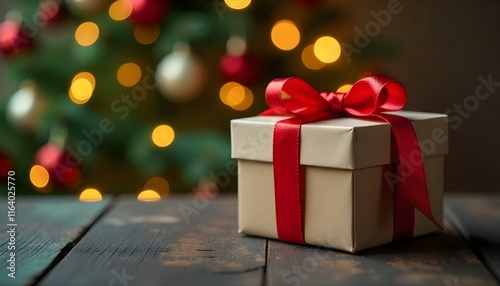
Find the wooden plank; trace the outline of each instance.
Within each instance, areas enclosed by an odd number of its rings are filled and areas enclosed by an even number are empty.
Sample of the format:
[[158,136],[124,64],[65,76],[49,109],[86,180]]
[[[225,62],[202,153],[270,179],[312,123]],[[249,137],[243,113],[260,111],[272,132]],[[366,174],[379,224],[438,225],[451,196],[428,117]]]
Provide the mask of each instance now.
[[243,237],[237,233],[237,204],[235,196],[220,197],[203,202],[198,199],[195,203],[191,197],[170,195],[165,201],[149,203],[139,202],[131,198],[120,200],[113,209],[92,228],[60,263],[42,280],[40,285],[52,286],[71,281],[71,285],[226,285],[262,285],[264,275],[266,239]]
[[266,277],[267,285],[273,286],[278,285],[432,285],[447,286],[470,285],[497,285],[494,278],[475,256],[460,236],[451,230],[442,233],[430,235],[395,244],[383,246],[363,251],[358,254],[352,254],[311,246],[297,246],[274,241],[269,242]]
[[[51,197],[18,197],[16,201],[16,211],[15,215],[17,226],[15,232],[15,244],[10,244],[16,248],[9,251],[10,235],[6,233],[11,227],[7,225],[7,203],[1,203],[0,208],[0,213],[5,217],[4,222],[0,227],[0,232],[2,233],[0,258],[1,256],[0,266],[1,272],[0,285],[24,285],[33,283],[60,254],[62,249],[79,237],[82,233],[106,208],[110,202],[106,199],[97,203],[83,203],[73,196]],[[7,269],[11,252],[15,252],[15,278],[9,278]]]
[[445,205],[449,214],[449,218],[457,230],[468,242],[471,248],[496,277],[500,282],[500,195],[488,195],[464,195],[446,196]]

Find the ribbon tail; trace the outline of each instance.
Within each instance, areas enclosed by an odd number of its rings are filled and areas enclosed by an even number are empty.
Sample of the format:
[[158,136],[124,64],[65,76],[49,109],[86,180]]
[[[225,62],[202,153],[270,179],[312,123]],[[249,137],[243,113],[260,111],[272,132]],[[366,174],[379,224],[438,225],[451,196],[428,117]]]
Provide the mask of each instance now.
[[276,214],[276,220],[279,239],[286,242],[301,244],[305,244],[303,231],[304,227],[304,212],[305,192],[304,188],[305,176],[304,166],[300,166],[300,132],[301,124],[296,122],[292,119],[286,119],[276,123],[273,136],[273,164]]
[[440,223],[436,220],[431,207],[422,156],[416,134],[411,122],[406,118],[398,116],[386,114],[377,114],[376,116],[389,123],[393,132],[396,145],[398,152],[396,176],[396,196],[395,231],[394,238],[413,237],[413,232],[414,220],[412,214],[411,219],[407,219],[410,206],[413,211],[413,206],[421,212],[441,230],[444,230]]

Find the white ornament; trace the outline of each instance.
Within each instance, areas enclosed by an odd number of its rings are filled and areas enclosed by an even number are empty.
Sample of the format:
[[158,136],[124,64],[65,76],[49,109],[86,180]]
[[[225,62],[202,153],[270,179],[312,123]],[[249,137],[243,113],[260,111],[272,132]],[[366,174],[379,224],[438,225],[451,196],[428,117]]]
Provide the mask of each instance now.
[[36,129],[41,115],[45,108],[45,103],[38,93],[38,89],[35,83],[30,81],[23,84],[21,88],[11,96],[6,106],[6,114],[8,122],[14,127],[23,131]]
[[174,47],[173,52],[163,58],[157,66],[156,75],[156,80],[158,84],[158,89],[165,98],[178,102],[183,102],[191,100],[198,96],[206,80],[206,73],[205,66],[198,57],[191,53],[188,45],[184,43],[177,43]]

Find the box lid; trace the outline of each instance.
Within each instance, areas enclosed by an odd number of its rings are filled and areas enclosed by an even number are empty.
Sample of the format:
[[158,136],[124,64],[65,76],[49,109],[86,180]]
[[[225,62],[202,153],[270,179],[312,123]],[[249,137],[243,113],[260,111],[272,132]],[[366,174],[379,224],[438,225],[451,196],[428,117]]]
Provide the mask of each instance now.
[[[300,164],[304,165],[346,169],[358,169],[391,163],[391,132],[389,124],[382,122],[377,122],[356,118],[346,117],[305,124],[302,125],[301,134]],[[258,116],[231,120],[231,131],[232,153],[233,158],[268,162],[272,162],[272,141],[274,125],[287,116]],[[420,145],[423,157],[430,157],[448,154],[448,123],[446,114],[428,113],[409,111],[386,112],[386,113],[405,117],[411,120],[416,132]]]

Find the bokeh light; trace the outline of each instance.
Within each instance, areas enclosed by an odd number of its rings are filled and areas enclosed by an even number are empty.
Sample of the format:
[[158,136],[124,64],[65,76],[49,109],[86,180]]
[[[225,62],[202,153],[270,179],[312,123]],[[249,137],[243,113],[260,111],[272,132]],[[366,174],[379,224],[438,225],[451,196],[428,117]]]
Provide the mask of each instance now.
[[139,194],[137,198],[139,201],[148,202],[152,202],[156,201],[161,200],[161,196],[156,192],[152,190],[144,190]]
[[148,45],[154,43],[158,38],[160,34],[160,26],[158,25],[151,25],[145,26],[141,25],[137,25],[135,28],[134,32],[134,36],[137,42],[144,45]]
[[96,81],[94,76],[88,72],[81,72],[73,77],[71,85],[69,91],[69,96],[72,101],[76,104],[83,104],[87,102],[91,97],[96,85]]
[[33,165],[30,171],[30,180],[33,185],[38,188],[42,188],[46,187],[49,181],[49,174],[47,170],[42,166],[38,165]]
[[278,48],[286,51],[294,49],[298,45],[300,41],[300,33],[296,25],[292,21],[288,20],[282,20],[276,23],[275,23],[271,31],[271,39],[274,45]]
[[234,110],[241,111],[245,110],[252,106],[254,99],[253,93],[252,92],[249,88],[245,87],[244,88],[244,97],[242,101],[235,105],[231,106]]
[[93,188],[86,188],[80,195],[79,200],[83,202],[97,202],[102,200],[102,196],[100,192],[97,189]]
[[243,9],[249,6],[251,2],[251,0],[224,0],[224,1],[228,7],[238,10]]
[[328,36],[323,36],[316,40],[314,47],[314,53],[317,58],[321,61],[325,63],[332,63],[336,61],[340,57],[341,53],[341,47],[339,43],[335,38]]
[[126,19],[131,15],[132,11],[132,7],[131,3],[127,0],[119,0],[112,3],[109,9],[109,15],[113,20],[117,21],[121,21]]
[[250,89],[235,82],[228,82],[222,86],[219,93],[220,99],[225,105],[229,106],[235,110],[241,111],[249,108],[253,103],[254,99],[253,94]]
[[241,85],[237,85],[232,88],[228,91],[226,99],[227,105],[232,107],[237,105],[241,103],[244,100],[245,96],[245,87]]
[[117,79],[120,84],[126,87],[130,87],[133,86],[138,83],[141,77],[141,70],[139,66],[137,64],[133,63],[126,63],[121,66],[120,67],[117,72]]
[[165,197],[169,194],[170,188],[168,181],[163,178],[159,177],[153,177],[147,181],[144,187],[145,190],[153,190],[157,192],[163,196],[161,197]]
[[96,81],[94,76],[91,73],[87,72],[81,72],[79,73],[73,77],[72,83],[78,79],[83,78],[88,80],[91,84],[93,89],[94,89],[96,85]]
[[154,144],[159,147],[166,147],[168,146],[174,141],[175,135],[173,128],[168,125],[160,125],[153,129],[152,135],[151,137]]
[[314,45],[307,45],[309,46],[305,47],[303,51],[301,56],[303,64],[309,69],[313,70],[317,70],[320,69],[325,66],[325,63],[324,63],[317,58],[314,52]]
[[229,106],[228,98],[228,94],[229,92],[232,88],[240,86],[241,85],[235,82],[226,82],[221,88],[219,92],[219,95],[220,99],[224,104]]
[[346,84],[341,86],[337,89],[337,92],[341,93],[345,93],[349,92],[352,87],[352,85],[350,84]]
[[97,25],[95,23],[91,22],[86,22],[84,23],[80,24],[75,33],[75,38],[78,44],[82,46],[89,46],[95,43],[97,40],[99,36],[99,29]]
[[93,88],[92,84],[88,79],[84,78],[78,78],[71,84],[69,92],[70,99],[75,103],[78,104],[83,104],[87,102],[91,97],[93,92]]

